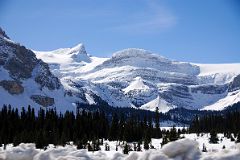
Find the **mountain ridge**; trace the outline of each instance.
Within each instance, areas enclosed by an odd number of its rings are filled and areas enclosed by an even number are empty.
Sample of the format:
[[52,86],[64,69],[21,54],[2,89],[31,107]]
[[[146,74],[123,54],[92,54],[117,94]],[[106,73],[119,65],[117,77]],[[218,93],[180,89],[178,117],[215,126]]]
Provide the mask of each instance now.
[[[233,97],[239,101],[239,97],[235,97],[236,93],[231,93],[234,89],[237,93],[239,89],[238,79],[234,84],[234,80],[240,73],[237,69],[232,69],[232,67],[238,67],[240,64],[199,64],[184,62],[173,61],[159,55],[143,49],[133,48],[129,48],[113,53],[112,57],[108,58],[91,57],[92,61],[82,66],[78,66],[74,71],[74,75],[68,73],[67,76],[61,75],[65,81],[68,76],[77,83],[82,83],[87,82],[83,88],[100,97],[111,106],[120,107],[131,107],[155,110],[154,106],[146,107],[146,104],[158,104],[158,100],[163,101],[159,104],[164,104],[169,105],[169,108],[164,107],[165,112],[175,107],[184,107],[190,109],[207,109],[211,106],[220,103],[222,99],[226,107],[231,104],[226,98],[234,99]],[[139,90],[138,88],[132,89],[127,92],[124,91],[135,81],[137,77],[141,78],[146,86]],[[215,107],[210,107],[212,110],[217,110],[222,107],[216,106]],[[89,66],[93,67],[86,72],[82,71]],[[94,59],[98,59],[98,63],[94,63]],[[230,90],[231,86],[235,86],[233,90]]]

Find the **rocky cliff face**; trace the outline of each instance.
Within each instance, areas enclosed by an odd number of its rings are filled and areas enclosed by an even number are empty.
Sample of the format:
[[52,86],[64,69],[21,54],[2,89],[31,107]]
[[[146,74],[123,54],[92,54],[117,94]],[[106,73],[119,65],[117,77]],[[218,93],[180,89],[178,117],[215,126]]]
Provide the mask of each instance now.
[[32,100],[36,102],[36,103],[42,105],[40,106],[46,107],[54,105],[54,98],[51,98],[46,96],[36,95],[32,95],[31,98]]
[[0,82],[0,86],[1,86],[11,94],[20,94],[24,92],[24,88],[21,84],[20,82],[8,80],[3,80],[1,81]]
[[10,39],[2,28],[0,26],[0,36],[5,37],[5,38]]
[[235,91],[240,89],[240,75],[236,76],[230,84],[229,87],[229,91]]
[[30,50],[25,48],[25,47],[7,40],[1,37],[0,42],[0,65],[9,72],[10,78],[18,80],[22,80],[30,78],[34,75],[35,80],[42,88],[45,87],[52,90],[57,89],[59,89],[60,85],[60,83],[57,77],[53,76],[50,71],[48,65],[41,60],[36,58],[35,54]]
[[[0,75],[1,73],[0,81],[0,85],[3,90],[7,91],[10,95],[3,93],[5,100],[1,100],[1,102],[11,103],[11,97],[15,95],[21,96],[25,97],[21,100],[25,102],[27,106],[27,103],[33,104],[38,104],[41,106],[52,106],[54,103],[54,99],[47,96],[48,92],[59,90],[61,86],[59,79],[52,74],[50,70],[48,65],[41,60],[36,58],[35,53],[23,46],[10,40],[4,31],[0,27]],[[35,95],[37,92],[37,96]]]

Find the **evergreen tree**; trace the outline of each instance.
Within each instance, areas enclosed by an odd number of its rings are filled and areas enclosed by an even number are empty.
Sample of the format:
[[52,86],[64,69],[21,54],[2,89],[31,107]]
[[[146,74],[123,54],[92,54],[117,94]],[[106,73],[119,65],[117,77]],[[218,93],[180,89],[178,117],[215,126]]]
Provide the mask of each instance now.
[[207,149],[204,143],[203,144],[202,152],[207,152]]
[[169,140],[172,141],[176,141],[179,137],[179,136],[176,130],[175,126],[173,126],[170,131],[169,136]]
[[145,139],[144,142],[144,149],[147,150],[149,149],[149,145],[150,141],[147,139]]
[[117,140],[118,136],[119,122],[119,120],[117,114],[114,114],[112,118],[112,119],[109,135],[109,139],[112,140]]
[[91,144],[89,143],[88,142],[87,147],[88,151],[94,151],[94,150]]
[[109,151],[110,149],[109,145],[106,143],[105,144],[105,151]]
[[77,149],[83,149],[84,148],[82,143],[83,142],[79,141],[75,144],[77,145]]
[[238,132],[236,143],[240,143],[240,132]]
[[209,143],[213,143],[214,144],[218,143],[219,139],[218,140],[217,134],[213,129],[210,133],[210,136]]
[[128,154],[129,152],[129,147],[127,143],[124,145],[123,154]]
[[169,139],[166,134],[165,136],[164,134],[163,139],[161,145],[161,147],[169,142]]
[[141,142],[138,142],[137,145],[137,151],[141,151]]
[[156,107],[155,114],[155,130],[154,134],[155,138],[161,138],[162,136],[162,134],[160,128],[160,115],[158,107]]

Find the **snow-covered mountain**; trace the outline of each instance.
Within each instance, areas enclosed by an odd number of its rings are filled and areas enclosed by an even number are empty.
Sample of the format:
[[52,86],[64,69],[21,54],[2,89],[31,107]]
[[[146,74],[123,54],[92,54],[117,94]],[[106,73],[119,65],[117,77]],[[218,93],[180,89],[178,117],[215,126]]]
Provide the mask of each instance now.
[[82,100],[90,104],[97,104],[99,99],[103,100],[113,107],[134,107],[150,110],[154,110],[158,106],[163,113],[172,108],[179,107],[184,107],[188,109],[201,109],[220,110],[227,106],[240,101],[240,64],[196,64],[183,62],[173,61],[146,50],[133,48],[115,52],[111,58],[100,58],[91,56],[87,53],[83,44],[80,44],[72,48],[67,48],[46,52],[34,51],[38,58],[49,64],[52,73],[58,77],[69,95],[81,97]]
[[21,45],[12,41],[1,28],[0,30],[0,105],[7,104],[11,104],[16,107],[29,106],[27,105],[48,107],[55,106],[59,111],[71,110],[75,110],[76,103],[97,104],[105,102],[114,107],[134,107],[149,110],[154,110],[157,106],[162,112],[166,112],[170,109],[178,107],[183,107],[189,109],[200,109],[221,110],[225,107],[240,101],[240,64],[195,64],[170,60],[152,52],[141,49],[132,48],[116,52],[109,58],[100,58],[89,55],[85,49],[84,45],[80,44],[71,48],[64,48],[52,51],[45,52],[39,51],[32,51]]

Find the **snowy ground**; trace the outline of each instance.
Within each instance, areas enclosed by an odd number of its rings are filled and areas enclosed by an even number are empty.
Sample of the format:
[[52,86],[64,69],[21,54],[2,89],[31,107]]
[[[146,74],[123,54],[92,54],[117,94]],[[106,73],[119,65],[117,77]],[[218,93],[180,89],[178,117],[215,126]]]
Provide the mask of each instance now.
[[[218,144],[209,144],[208,140],[209,138],[209,134],[204,134],[199,136],[198,138],[196,134],[187,134],[183,135],[180,135],[186,138],[173,142],[169,143],[161,147],[161,139],[152,139],[152,145],[156,148],[147,151],[143,151],[139,152],[131,151],[128,155],[124,155],[120,146],[117,152],[115,150],[117,142],[111,141],[112,142],[106,141],[103,143],[108,143],[110,147],[110,151],[104,151],[104,146],[101,146],[101,151],[93,152],[89,152],[85,149],[79,150],[76,149],[76,146],[70,145],[63,147],[56,147],[50,146],[47,150],[43,150],[35,149],[35,144],[20,144],[19,146],[15,147],[8,145],[5,151],[1,146],[0,151],[0,160],[93,160],[146,160],[198,160],[221,160],[240,159],[240,145],[230,141],[230,139],[224,138],[222,134],[218,134],[219,139],[221,139]],[[203,142],[206,146],[208,152],[202,152]],[[223,145],[225,145],[226,149],[223,149]]]

